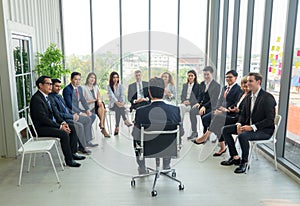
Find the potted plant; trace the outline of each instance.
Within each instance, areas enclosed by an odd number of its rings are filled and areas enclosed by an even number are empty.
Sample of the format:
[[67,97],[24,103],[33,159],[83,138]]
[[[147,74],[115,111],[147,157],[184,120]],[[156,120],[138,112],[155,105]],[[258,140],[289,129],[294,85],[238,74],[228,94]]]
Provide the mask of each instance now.
[[44,75],[50,76],[52,78],[60,78],[65,75],[71,72],[70,71],[69,69],[65,69],[63,63],[64,56],[61,51],[57,48],[56,44],[52,43],[50,45],[44,53],[37,53],[36,57],[38,58],[39,62],[37,66],[36,67],[36,72],[39,76]]

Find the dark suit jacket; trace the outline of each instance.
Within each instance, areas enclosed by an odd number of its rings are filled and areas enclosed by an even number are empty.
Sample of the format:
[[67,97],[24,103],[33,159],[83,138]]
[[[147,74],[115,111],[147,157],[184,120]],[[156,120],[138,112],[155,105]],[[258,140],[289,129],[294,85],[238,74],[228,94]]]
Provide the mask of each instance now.
[[[137,89],[136,82],[133,83],[128,86],[128,100],[131,104],[131,105],[135,104],[132,102],[137,99]],[[148,90],[148,82],[142,81],[143,91],[145,99],[147,97],[148,97],[150,101],[150,98]]]
[[[63,121],[63,120],[59,115],[56,110],[51,99],[52,98],[49,98],[52,110],[53,111],[50,110],[45,98],[41,92],[37,91],[32,97],[30,103],[30,113],[34,124],[37,130],[38,130],[43,127],[51,127],[59,129],[60,125]],[[52,119],[52,115],[55,117],[56,121],[55,123]]]
[[[73,113],[77,113],[84,112],[90,109],[89,108],[89,107],[86,101],[86,100],[83,95],[83,91],[81,87],[80,86],[78,87],[79,99],[77,98],[75,93],[74,90],[73,86],[70,84],[64,88],[63,91],[63,96],[67,106]],[[84,108],[84,110],[80,109],[79,106],[79,102],[81,102],[81,103]]]
[[226,108],[234,106],[236,106],[236,104],[239,100],[243,91],[238,84],[235,84],[229,91],[225,98],[224,99],[224,94],[227,88],[227,86],[224,86],[220,94],[216,108],[216,109],[222,106],[222,107]]
[[178,107],[173,105],[167,104],[162,101],[158,101],[156,102],[152,102],[151,104],[141,107],[136,110],[135,119],[135,124],[132,133],[132,135],[135,140],[139,140],[140,138],[140,125],[143,124],[161,124],[163,129],[165,124],[180,124],[180,135],[182,136],[184,133],[183,127],[181,123],[180,112]]
[[191,99],[186,99],[188,87],[188,83],[183,84],[183,86],[181,94],[181,102],[186,101],[184,100],[189,100],[191,104],[191,106],[192,106],[198,102],[200,95],[200,87],[199,83],[196,82],[195,81],[192,89],[192,92],[190,98]]
[[267,134],[272,135],[275,127],[274,124],[275,114],[275,110],[276,102],[273,96],[269,93],[261,89],[258,95],[253,108],[252,115],[250,110],[251,108],[251,92],[246,96],[244,102],[242,111],[239,117],[239,121],[237,121],[243,125],[250,125],[250,118],[252,118],[252,124],[254,124],[258,130],[259,130]]
[[221,87],[219,83],[218,83],[214,80],[212,80],[209,86],[207,91],[205,93],[206,86],[204,81],[200,83],[200,93],[198,102],[200,105],[200,107],[204,106],[206,109],[206,113],[210,112],[212,109],[216,107],[218,98],[220,93],[220,89]]
[[49,96],[52,100],[52,101],[58,112],[61,118],[67,121],[68,120],[73,120],[73,117],[72,112],[67,106],[63,98],[58,94],[54,93],[50,93]]

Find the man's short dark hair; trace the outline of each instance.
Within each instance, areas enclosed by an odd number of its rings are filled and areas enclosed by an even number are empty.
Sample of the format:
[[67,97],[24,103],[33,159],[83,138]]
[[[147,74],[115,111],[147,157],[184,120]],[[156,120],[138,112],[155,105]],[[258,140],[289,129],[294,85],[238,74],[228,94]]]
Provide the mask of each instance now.
[[55,83],[61,83],[61,81],[59,79],[55,78],[53,79],[51,79],[52,81],[53,86]]
[[72,72],[71,75],[71,79],[75,78],[73,77],[77,75],[81,76],[81,73],[77,72]]
[[151,78],[149,82],[149,90],[151,94],[151,95],[153,98],[157,98],[162,99],[164,94],[164,82],[162,78],[154,77],[155,78]]
[[239,76],[238,75],[238,74],[235,70],[231,70],[227,72],[226,71],[226,75],[231,74],[235,77]]
[[211,73],[212,75],[214,71],[212,67],[210,66],[206,66],[203,70],[203,72],[206,72],[207,71]]
[[262,83],[263,77],[260,73],[252,72],[251,72],[247,74],[249,75],[247,76],[254,76],[254,77],[256,81],[260,80]]
[[43,75],[45,76],[40,76],[36,81],[36,85],[39,89],[40,88],[39,85],[40,83],[43,84],[45,83],[45,79],[47,78],[52,79],[48,76]]

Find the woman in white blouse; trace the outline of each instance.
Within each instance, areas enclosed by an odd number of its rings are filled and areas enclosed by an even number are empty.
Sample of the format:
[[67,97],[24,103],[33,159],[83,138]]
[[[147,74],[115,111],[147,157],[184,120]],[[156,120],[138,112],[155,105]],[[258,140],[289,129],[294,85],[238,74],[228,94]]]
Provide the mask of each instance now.
[[96,113],[100,120],[99,126],[101,130],[101,132],[104,136],[105,137],[110,137],[110,136],[106,130],[105,127],[105,123],[106,111],[104,102],[102,101],[100,97],[100,93],[99,89],[97,85],[97,77],[95,73],[91,72],[92,73],[89,73],[86,79],[85,85],[81,87],[83,88],[83,94],[90,108],[90,110],[94,113]]
[[119,75],[117,72],[113,71],[110,75],[109,82],[109,84],[107,88],[109,97],[109,106],[110,110],[115,111],[116,124],[115,127],[114,135],[118,135],[119,131],[119,127],[120,119],[121,115],[124,122],[124,124],[129,127],[133,125],[132,124],[127,118],[125,114],[125,100],[124,87],[123,85],[119,83]]
[[163,98],[167,104],[168,103],[174,105],[176,104],[176,89],[172,75],[168,72],[165,72],[161,74],[161,77],[164,81],[165,85],[165,89]]

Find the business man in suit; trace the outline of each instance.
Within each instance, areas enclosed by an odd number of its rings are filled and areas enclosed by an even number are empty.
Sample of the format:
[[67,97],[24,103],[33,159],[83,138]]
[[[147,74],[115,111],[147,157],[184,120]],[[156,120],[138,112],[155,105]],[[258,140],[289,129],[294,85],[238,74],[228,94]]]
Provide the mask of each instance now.
[[[61,88],[61,81],[58,79],[52,79],[52,91],[49,95],[49,96],[52,100],[53,104],[56,108],[61,118],[69,124],[73,124],[75,127],[78,138],[78,145],[79,143],[78,151],[84,154],[90,154],[91,152],[90,150],[86,149],[88,142],[86,135],[86,134],[91,136],[90,127],[91,129],[91,122],[89,118],[86,118],[77,114],[77,113],[72,114],[72,112],[67,106],[64,100],[61,95],[59,95]],[[87,132],[85,132],[85,129],[87,129]]]
[[[275,126],[274,127],[275,111],[276,101],[272,95],[261,88],[261,84],[263,77],[258,73],[249,73],[247,79],[247,84],[250,92],[245,98],[242,111],[239,117],[238,123],[234,125],[230,125],[223,127],[223,135],[228,146],[231,157],[226,161],[222,161],[220,164],[226,166],[235,164],[240,166],[234,170],[235,173],[245,173],[247,164],[249,152],[249,140],[265,140],[270,138],[274,132]],[[242,159],[238,156],[232,134],[238,134],[238,139],[241,147],[242,153]]]
[[136,82],[133,83],[128,86],[128,100],[131,104],[130,111],[131,113],[134,108],[135,110],[140,107],[146,105],[150,103],[150,99],[148,91],[148,83],[144,81],[142,81],[142,74],[140,70],[137,70],[133,73],[135,73],[135,76]]
[[185,113],[190,111],[193,106],[197,103],[200,96],[200,86],[197,80],[197,74],[195,70],[189,70],[187,73],[187,83],[183,84],[183,86],[181,94],[181,104],[178,105],[180,109],[181,118],[181,122],[183,122]]
[[[71,75],[71,83],[64,88],[63,91],[63,96],[66,104],[69,109],[75,114],[75,113],[79,115],[79,122],[80,122],[85,125],[86,140],[88,141],[87,146],[92,147],[98,146],[98,144],[94,144],[90,141],[92,141],[92,124],[94,121],[96,117],[89,109],[89,107],[83,95],[83,91],[81,87],[80,88],[81,74],[78,72],[73,72]],[[80,103],[81,104],[83,108],[80,107]]]
[[[216,105],[211,112],[203,116],[202,121],[204,128],[208,128],[210,126],[212,117],[217,115],[225,117],[224,118],[224,124],[222,124],[225,125],[225,121],[227,117],[227,120],[230,125],[230,118],[236,114],[230,112],[228,108],[234,107],[238,101],[240,97],[243,92],[239,85],[238,85],[236,81],[238,76],[238,74],[235,70],[231,70],[227,72],[226,73],[226,79],[227,85],[223,87],[218,99]],[[203,137],[198,138],[193,141],[196,144],[200,144],[205,143],[210,133],[205,131],[202,136]],[[222,144],[221,148],[225,147],[224,140],[222,134],[219,140]]]
[[[168,104],[164,103],[163,99],[164,91],[164,83],[163,79],[155,77],[150,80],[149,85],[149,94],[151,98],[151,104],[141,107],[136,110],[135,120],[135,124],[132,133],[134,140],[133,142],[136,153],[137,158],[136,159],[139,166],[138,169],[139,174],[145,173],[147,172],[145,162],[145,160],[139,160],[138,156],[138,152],[136,149],[136,144],[139,143],[140,137],[140,128],[141,124],[161,124],[163,129],[165,124],[180,124],[180,135],[182,136],[184,132],[182,127],[179,108],[175,106]],[[163,169],[170,169],[170,163],[171,159],[169,158],[163,158]]]
[[77,150],[77,142],[78,140],[73,125],[69,125],[60,117],[48,96],[52,89],[52,83],[50,77],[46,76],[42,76],[37,79],[36,84],[38,90],[32,97],[30,103],[30,113],[34,124],[36,129],[39,136],[43,137],[47,137],[51,136],[60,138],[61,145],[62,149],[65,159],[66,164],[71,167],[78,167],[81,165],[73,160],[82,160],[86,158],[76,154]]
[[[187,138],[190,140],[195,138],[198,137],[197,126],[197,115],[200,115],[202,119],[204,117],[203,116],[210,113],[212,109],[216,107],[218,96],[219,98],[220,90],[220,84],[216,82],[213,78],[213,68],[210,66],[208,66],[203,69],[204,81],[200,83],[199,90],[199,96],[198,101],[192,108],[190,112],[190,118],[192,130],[192,134]],[[205,133],[207,129],[207,125],[204,125],[203,133]]]

